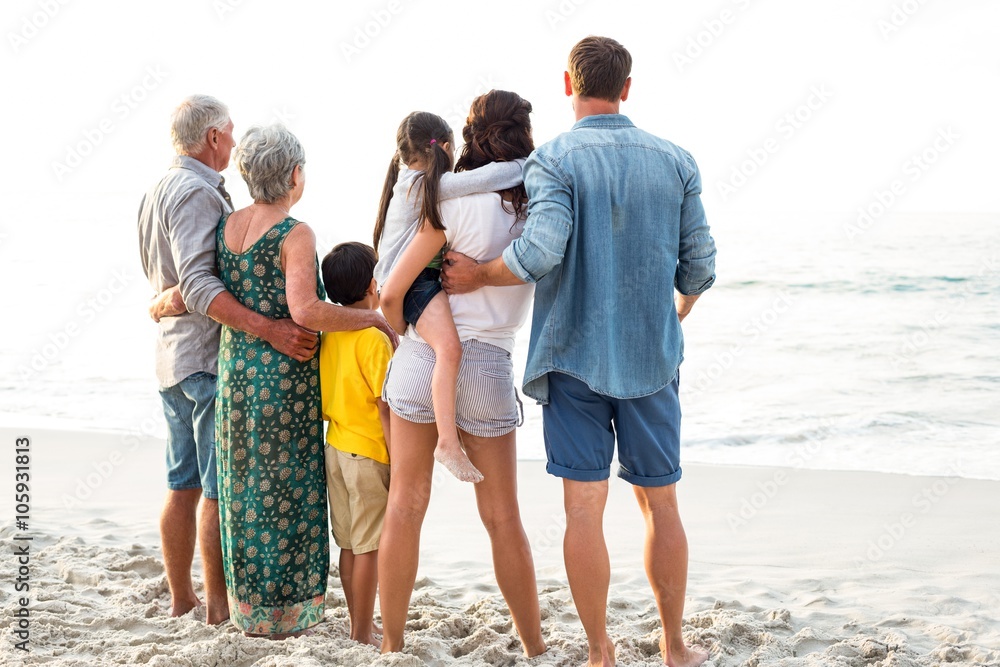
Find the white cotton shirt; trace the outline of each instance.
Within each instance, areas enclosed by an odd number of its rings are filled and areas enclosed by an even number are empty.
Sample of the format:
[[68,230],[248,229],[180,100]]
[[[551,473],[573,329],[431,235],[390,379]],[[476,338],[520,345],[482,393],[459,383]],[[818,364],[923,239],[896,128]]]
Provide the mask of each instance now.
[[[482,263],[499,257],[510,243],[521,235],[525,222],[516,220],[514,214],[504,209],[501,197],[493,192],[469,195],[440,202],[440,209],[449,248],[467,255]],[[513,351],[515,335],[526,321],[534,293],[533,283],[515,286],[485,287],[467,294],[448,295],[460,341],[475,339],[500,347],[509,353]],[[424,342],[411,325],[406,334],[414,340]],[[507,209],[513,209],[508,202]]]

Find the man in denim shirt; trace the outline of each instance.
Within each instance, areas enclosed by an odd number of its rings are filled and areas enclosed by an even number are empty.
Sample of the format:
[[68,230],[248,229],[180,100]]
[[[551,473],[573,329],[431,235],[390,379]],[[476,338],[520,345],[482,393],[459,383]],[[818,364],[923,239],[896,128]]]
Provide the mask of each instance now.
[[691,666],[706,661],[706,652],[685,646],[681,631],[687,572],[687,542],[677,508],[674,484],[680,479],[678,369],[684,353],[680,323],[699,296],[713,284],[715,248],[700,200],[700,174],[692,156],[675,145],[637,129],[618,109],[630,92],[631,55],[617,41],[590,36],[573,47],[564,81],[578,120],[573,129],[537,149],[525,164],[524,179],[530,201],[526,229],[497,260],[480,265],[455,252],[446,256],[445,287],[451,293],[467,292],[484,285],[537,284],[524,391],[542,403],[548,472],[563,479],[566,515],[565,560],[571,591],[589,641],[589,665],[614,665],[614,648],[606,633],[606,607],[611,570],[602,525],[616,435],[618,439],[619,476],[632,484],[647,524],[646,565],[664,628],[661,647],[665,664]]

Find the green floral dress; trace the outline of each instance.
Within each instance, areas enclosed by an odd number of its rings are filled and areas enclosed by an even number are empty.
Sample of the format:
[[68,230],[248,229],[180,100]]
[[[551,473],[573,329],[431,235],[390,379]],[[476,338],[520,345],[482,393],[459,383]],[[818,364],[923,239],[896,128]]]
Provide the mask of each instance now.
[[[249,634],[297,633],[322,621],[329,566],[326,492],[318,356],[304,364],[284,355],[256,336],[223,326],[220,351],[216,412],[216,428],[220,523],[225,574],[231,619],[236,626]],[[280,253],[283,241],[298,221],[286,217],[243,253],[234,253],[224,243],[225,216],[217,232],[219,274],[230,293],[245,306],[271,318],[289,318]],[[325,300],[325,292],[318,280],[318,297]]]

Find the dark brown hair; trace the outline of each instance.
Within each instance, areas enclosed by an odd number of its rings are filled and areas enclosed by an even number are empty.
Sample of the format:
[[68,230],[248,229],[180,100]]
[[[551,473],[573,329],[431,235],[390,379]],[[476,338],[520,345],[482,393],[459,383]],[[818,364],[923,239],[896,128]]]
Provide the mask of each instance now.
[[577,43],[570,52],[568,66],[572,87],[579,96],[595,98],[614,102],[619,100],[624,85],[631,72],[632,60],[630,53],[617,41],[608,37],[589,36]]
[[374,248],[358,242],[347,242],[335,246],[324,258],[321,265],[321,270],[324,286],[331,301],[346,306],[362,300],[370,286],[376,261]]
[[[492,162],[514,160],[527,157],[534,149],[531,128],[530,115],[533,106],[514,92],[500,90],[492,90],[473,101],[462,135],[465,143],[455,166],[456,171],[471,170]],[[524,210],[527,203],[526,191],[523,184],[502,192],[511,196],[513,211],[519,219],[524,217]]]
[[402,121],[397,132],[397,151],[393,156],[385,179],[373,236],[373,245],[377,251],[384,227],[394,187],[398,179],[400,163],[408,164],[421,157],[426,167],[424,172],[418,176],[412,187],[419,187],[421,224],[428,220],[434,229],[445,230],[441,220],[438,202],[439,182],[442,174],[452,170],[451,158],[441,145],[446,142],[453,142],[453,133],[450,127],[440,116],[427,112],[413,112]]

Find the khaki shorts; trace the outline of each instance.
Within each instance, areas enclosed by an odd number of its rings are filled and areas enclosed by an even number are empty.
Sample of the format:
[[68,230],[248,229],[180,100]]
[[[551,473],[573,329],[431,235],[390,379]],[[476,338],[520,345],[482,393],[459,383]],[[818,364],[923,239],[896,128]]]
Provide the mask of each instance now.
[[390,466],[366,457],[344,452],[330,446],[326,453],[326,475],[333,536],[338,548],[351,550],[356,555],[378,550],[388,495]]

